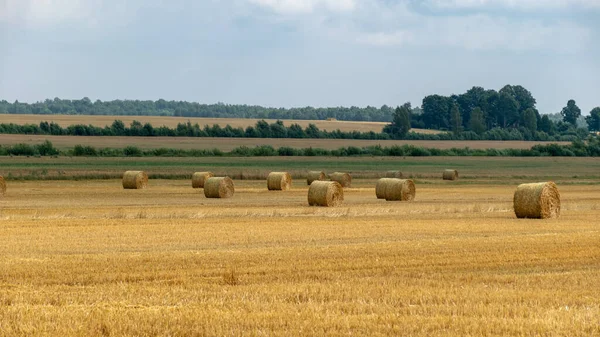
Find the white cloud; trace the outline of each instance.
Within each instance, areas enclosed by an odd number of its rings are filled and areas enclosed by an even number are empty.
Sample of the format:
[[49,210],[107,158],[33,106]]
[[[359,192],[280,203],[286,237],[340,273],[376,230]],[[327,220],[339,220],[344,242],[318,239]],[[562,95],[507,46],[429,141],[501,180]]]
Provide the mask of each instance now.
[[333,12],[343,12],[352,11],[356,6],[355,0],[248,0],[252,3],[269,9],[282,14],[307,14],[315,12],[318,9],[324,9]]
[[384,47],[397,46],[408,45],[414,42],[412,33],[405,31],[397,31],[393,32],[386,32],[364,33],[359,33],[355,40],[359,43],[375,46]]
[[71,20],[81,20],[90,16],[93,8],[90,5],[90,1],[78,0],[0,0],[0,19],[10,22],[19,23],[23,22],[29,25],[42,25]]
[[137,10],[143,6],[151,6],[162,0],[146,0],[143,2],[136,0],[0,0],[0,23],[2,21],[31,28],[40,28],[67,23],[72,23],[76,24],[78,28],[89,27],[100,24],[105,28],[127,21],[127,18],[134,17]]
[[595,7],[600,8],[600,0],[426,0],[426,4],[436,8],[445,9],[457,8],[468,9],[480,9],[486,7],[497,7],[515,9],[558,9],[570,7],[576,7],[591,8]]
[[[247,0],[272,9],[283,16],[293,13],[311,14],[297,23],[303,27],[310,26],[314,28],[309,32],[319,39],[323,37],[377,47],[448,47],[472,50],[545,51],[568,53],[579,51],[586,47],[591,37],[590,29],[572,21],[558,20],[546,21],[536,18],[502,16],[491,13],[484,13],[464,15],[430,15],[422,14],[411,9],[407,0],[401,0],[396,2],[356,0],[352,3],[353,10],[334,14],[315,11],[326,3],[341,3],[340,1],[298,0]],[[541,0],[427,0],[431,3],[452,4],[463,6],[483,6],[487,4],[498,4],[515,5],[526,2],[532,5],[545,2]],[[548,0],[555,3],[585,3],[585,0]]]

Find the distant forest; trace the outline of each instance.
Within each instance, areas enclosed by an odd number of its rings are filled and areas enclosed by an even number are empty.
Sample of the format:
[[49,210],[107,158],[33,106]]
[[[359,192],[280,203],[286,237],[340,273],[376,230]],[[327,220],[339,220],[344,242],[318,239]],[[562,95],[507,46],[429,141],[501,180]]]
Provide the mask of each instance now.
[[[280,136],[291,137],[394,139],[458,139],[569,140],[586,138],[588,131],[600,131],[600,107],[593,109],[584,120],[575,101],[571,99],[559,113],[542,116],[536,108],[536,100],[527,89],[519,85],[506,85],[498,91],[475,86],[463,94],[447,96],[429,95],[423,98],[421,107],[412,107],[409,102],[395,108],[385,105],[378,108],[369,106],[362,108],[357,107],[303,108],[273,108],[246,105],[206,104],[191,102],[158,100],[154,101],[124,100],[103,101],[84,98],[80,100],[48,99],[42,102],[27,103],[0,101],[0,114],[36,114],[123,115],[234,118],[321,120],[334,117],[339,120],[391,122],[378,134],[326,134],[317,130],[304,130]],[[211,130],[207,127],[182,125],[176,130],[159,130],[158,134],[202,136],[220,134],[221,130]],[[423,136],[410,132],[411,128],[431,129],[448,131],[448,135]],[[25,131],[13,125],[3,125],[3,133],[55,133],[50,130]],[[223,133],[231,137],[257,137],[253,130],[228,130]],[[114,133],[107,129],[101,132],[86,130],[82,134]],[[59,132],[63,134],[78,134],[79,131],[68,130]],[[141,127],[135,124],[132,129]],[[43,130],[45,125],[39,125]]]

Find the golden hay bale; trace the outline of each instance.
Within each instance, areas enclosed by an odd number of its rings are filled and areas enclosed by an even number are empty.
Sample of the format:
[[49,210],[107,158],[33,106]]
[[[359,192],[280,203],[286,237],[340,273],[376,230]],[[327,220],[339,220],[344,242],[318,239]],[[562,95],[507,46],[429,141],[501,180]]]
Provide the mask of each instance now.
[[126,171],[123,176],[122,183],[124,189],[146,189],[148,182],[148,175],[143,171]]
[[390,179],[390,181],[386,182],[385,193],[385,199],[388,201],[410,201],[414,200],[416,192],[415,184],[412,180],[408,179]]
[[308,202],[310,206],[318,206],[333,207],[341,205],[344,199],[342,186],[338,182],[332,181],[314,181],[310,186],[308,192]]
[[515,213],[518,218],[537,218],[541,219],[554,218],[558,218],[560,214],[560,195],[557,187],[554,182],[543,182],[539,183],[520,184],[514,194],[513,202]]
[[4,179],[1,175],[0,178],[0,196],[4,196],[6,192],[6,184]]
[[335,172],[330,175],[330,179],[337,182],[343,187],[351,187],[351,183],[352,179],[350,175],[350,174],[347,173]]
[[377,182],[375,190],[377,198],[378,199],[385,199],[386,188],[387,188],[388,183],[394,180],[393,178],[382,178],[377,181]]
[[387,171],[385,175],[386,178],[403,178],[403,175],[401,171]]
[[205,180],[204,187],[204,193],[206,198],[228,198],[233,196],[234,192],[234,184],[232,179],[228,177],[210,177]]
[[320,171],[309,171],[307,177],[307,185],[312,185],[310,184],[314,181],[323,181],[327,179],[326,175],[324,172]]
[[267,178],[267,184],[268,190],[281,190],[285,191],[290,189],[292,181],[291,175],[287,172],[271,172]]
[[211,172],[194,172],[192,176],[192,187],[195,188],[204,188],[205,180],[215,175]]
[[454,180],[458,179],[459,175],[457,170],[449,169],[448,169],[443,172],[443,180]]

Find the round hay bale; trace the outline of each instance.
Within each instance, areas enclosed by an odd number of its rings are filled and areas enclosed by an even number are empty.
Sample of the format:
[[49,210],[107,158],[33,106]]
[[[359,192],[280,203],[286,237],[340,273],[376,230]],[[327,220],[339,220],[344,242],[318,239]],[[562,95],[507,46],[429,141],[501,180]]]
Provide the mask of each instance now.
[[148,175],[143,171],[126,171],[123,176],[122,183],[124,189],[145,189],[148,184]]
[[6,183],[3,177],[4,176],[0,176],[0,197],[5,195],[6,193]]
[[394,180],[393,178],[382,178],[377,181],[377,182],[375,190],[377,199],[385,199],[386,188],[387,188],[388,183]]
[[385,175],[386,178],[403,178],[403,175],[401,171],[387,171]]
[[560,214],[560,195],[557,187],[554,182],[542,182],[540,183],[534,183],[522,184],[518,186],[514,194],[513,203],[515,214],[518,218],[536,218],[541,219],[558,218]]
[[234,192],[234,184],[232,179],[228,177],[210,177],[205,180],[204,187],[204,193],[206,198],[228,198],[233,196]]
[[271,172],[267,178],[267,184],[268,190],[279,190],[286,191],[290,189],[292,181],[291,175],[287,172]]
[[415,184],[412,180],[408,179],[390,179],[386,182],[385,193],[385,199],[388,201],[410,201],[414,200],[416,192]]
[[192,187],[195,188],[204,188],[205,180],[215,175],[211,172],[194,172],[192,176]]
[[313,181],[323,181],[327,179],[326,174],[322,171],[309,171],[307,175],[307,185],[309,185],[310,186]]
[[459,175],[457,170],[449,169],[448,169],[443,172],[443,180],[454,180],[458,179]]
[[337,182],[343,187],[351,187],[351,183],[352,179],[349,173],[335,172],[330,175],[330,179]]
[[314,181],[310,186],[308,192],[308,202],[310,206],[316,206],[333,207],[341,205],[344,199],[342,186],[338,182],[332,181]]

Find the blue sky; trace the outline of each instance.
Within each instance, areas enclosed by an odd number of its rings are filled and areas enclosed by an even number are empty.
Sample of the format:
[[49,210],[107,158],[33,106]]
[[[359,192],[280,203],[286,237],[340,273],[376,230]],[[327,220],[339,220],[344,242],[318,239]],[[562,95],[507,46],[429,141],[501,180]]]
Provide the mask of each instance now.
[[204,103],[254,104],[279,107],[316,106],[395,106],[408,101],[418,106],[425,95],[463,93],[472,86],[499,89],[506,84],[521,84],[532,92],[542,113],[557,113],[571,98],[576,100],[585,115],[600,103],[600,0],[205,0],[0,0],[0,99],[33,102],[47,98],[134,99],[157,99],[198,101]]

